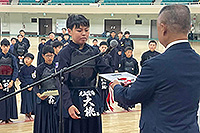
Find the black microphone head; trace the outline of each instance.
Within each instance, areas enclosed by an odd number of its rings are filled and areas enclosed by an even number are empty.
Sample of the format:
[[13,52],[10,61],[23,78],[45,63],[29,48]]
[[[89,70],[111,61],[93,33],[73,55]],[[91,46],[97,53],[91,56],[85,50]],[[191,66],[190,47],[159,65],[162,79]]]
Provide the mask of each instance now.
[[111,39],[110,46],[110,47],[114,48],[117,47],[118,43],[118,41],[114,39],[112,41]]

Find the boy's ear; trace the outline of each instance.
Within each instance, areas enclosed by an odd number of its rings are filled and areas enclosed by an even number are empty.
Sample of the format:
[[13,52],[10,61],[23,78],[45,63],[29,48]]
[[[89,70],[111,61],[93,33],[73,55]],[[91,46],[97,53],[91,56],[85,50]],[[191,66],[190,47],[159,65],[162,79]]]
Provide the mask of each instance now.
[[72,31],[69,27],[67,30],[68,30],[68,34],[71,36]]

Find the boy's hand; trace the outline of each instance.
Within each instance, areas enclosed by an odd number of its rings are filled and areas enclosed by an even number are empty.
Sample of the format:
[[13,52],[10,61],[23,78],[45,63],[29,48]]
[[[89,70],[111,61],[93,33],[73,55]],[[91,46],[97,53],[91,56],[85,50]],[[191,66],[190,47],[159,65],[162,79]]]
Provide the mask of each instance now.
[[[78,116],[80,113],[78,109],[73,105],[70,107],[69,107],[68,111],[70,115],[73,119],[80,119],[82,117]],[[77,114],[78,114],[78,115],[77,116]]]
[[28,91],[32,91],[32,88],[34,87],[30,87],[29,89],[28,87]]
[[10,84],[6,87],[11,88],[13,86],[13,82],[15,81],[12,80],[8,83]]
[[37,95],[41,100],[45,100],[48,96],[41,96],[40,92],[39,94],[38,92]]

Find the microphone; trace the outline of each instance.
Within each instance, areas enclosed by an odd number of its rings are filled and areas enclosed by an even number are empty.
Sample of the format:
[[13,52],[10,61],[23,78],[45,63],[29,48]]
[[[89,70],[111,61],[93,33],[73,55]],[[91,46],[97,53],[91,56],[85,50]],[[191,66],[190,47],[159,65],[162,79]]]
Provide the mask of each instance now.
[[113,40],[110,41],[110,45],[106,51],[105,50],[105,54],[107,54],[111,52],[114,48],[118,46],[118,41],[113,39]]

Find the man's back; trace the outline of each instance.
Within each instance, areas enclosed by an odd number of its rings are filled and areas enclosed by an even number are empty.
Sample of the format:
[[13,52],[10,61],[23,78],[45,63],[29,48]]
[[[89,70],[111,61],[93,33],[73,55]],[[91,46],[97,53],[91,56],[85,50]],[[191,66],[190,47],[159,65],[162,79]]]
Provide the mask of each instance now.
[[153,69],[154,73],[154,78],[155,82],[152,87],[155,88],[151,91],[154,93],[148,93],[151,95],[149,99],[142,101],[142,110],[140,126],[141,129],[144,128],[144,133],[158,132],[161,133],[198,133],[197,117],[198,101],[200,97],[200,70],[199,72],[200,64],[200,56],[193,51],[188,43],[182,43],[180,44],[176,44],[168,49],[162,54],[156,57],[152,60],[147,61],[144,67]]

